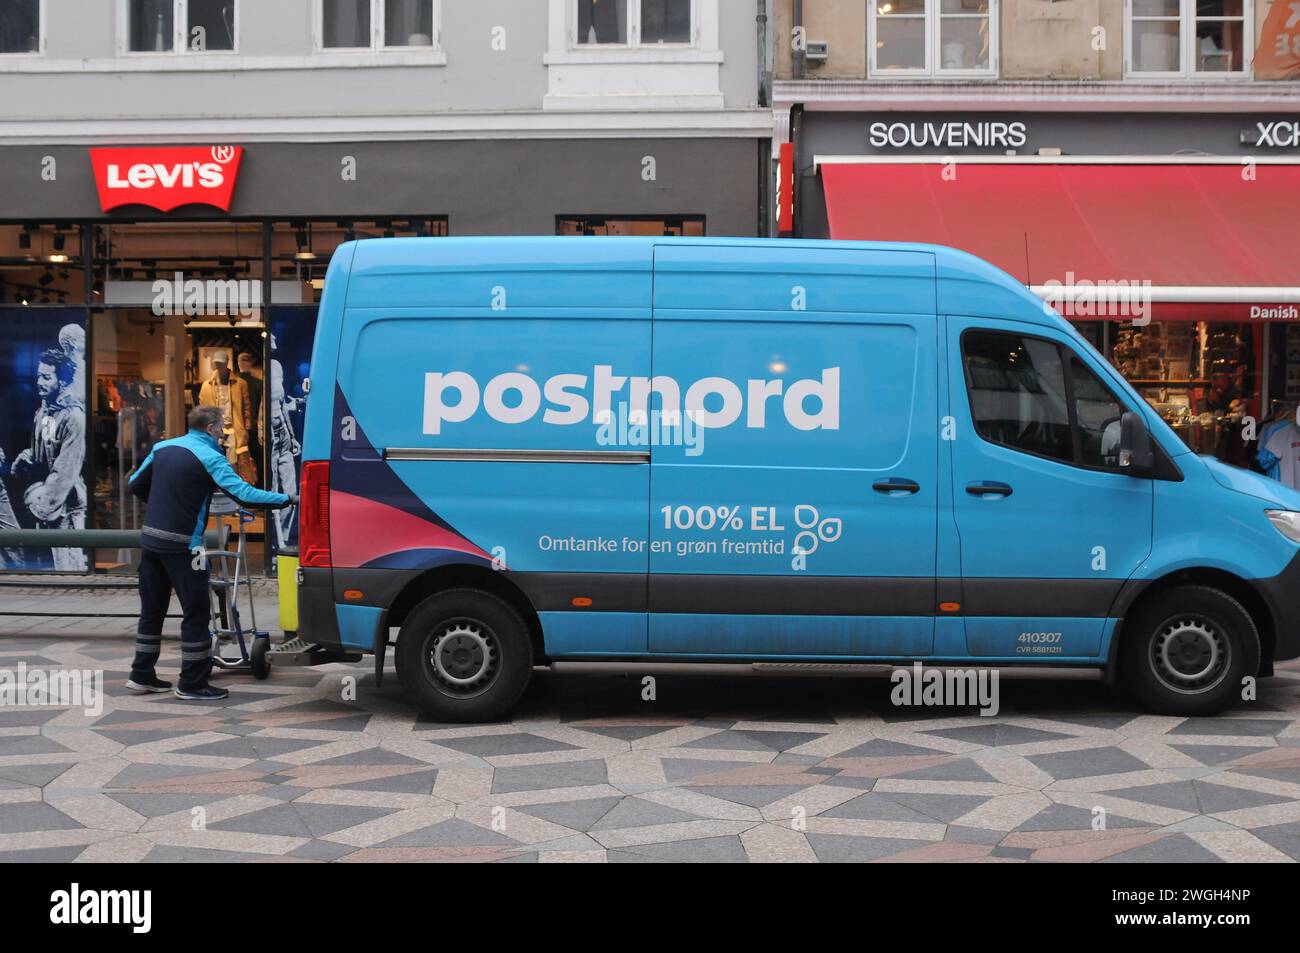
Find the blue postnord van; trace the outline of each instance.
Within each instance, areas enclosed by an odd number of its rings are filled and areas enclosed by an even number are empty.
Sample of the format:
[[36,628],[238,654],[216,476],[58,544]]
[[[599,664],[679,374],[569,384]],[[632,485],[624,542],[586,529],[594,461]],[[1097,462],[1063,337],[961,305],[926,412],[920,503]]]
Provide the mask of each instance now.
[[299,586],[300,632],[329,651],[375,653],[381,666],[394,627],[397,676],[418,706],[443,721],[499,718],[519,699],[536,665],[559,671],[863,674],[903,662],[1034,670],[1045,676],[1118,678],[1145,706],[1188,715],[1220,710],[1280,660],[1300,656],[1300,494],[1263,477],[1192,454],[1135,391],[1069,324],[998,268],[951,248],[907,244],[672,238],[379,239],[340,246],[327,273],[313,353],[304,447]]

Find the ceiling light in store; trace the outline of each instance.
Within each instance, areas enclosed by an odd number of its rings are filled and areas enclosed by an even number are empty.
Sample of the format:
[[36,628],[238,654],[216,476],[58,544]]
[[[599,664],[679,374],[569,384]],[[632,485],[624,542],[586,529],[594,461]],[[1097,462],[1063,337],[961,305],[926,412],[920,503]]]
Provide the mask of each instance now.
[[294,254],[294,259],[300,261],[306,261],[315,260],[317,257],[314,252],[309,249],[301,249]]
[[66,254],[52,254],[46,257],[46,260],[53,263],[64,263],[70,260]]

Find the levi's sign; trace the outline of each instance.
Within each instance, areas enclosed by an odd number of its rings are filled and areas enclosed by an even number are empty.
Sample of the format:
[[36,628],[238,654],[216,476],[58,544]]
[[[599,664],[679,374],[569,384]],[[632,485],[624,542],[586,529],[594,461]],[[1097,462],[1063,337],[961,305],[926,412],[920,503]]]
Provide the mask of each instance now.
[[243,149],[239,146],[185,146],[154,148],[91,148],[90,153],[102,211],[106,211],[126,205],[145,205],[164,212],[189,204],[203,204],[229,211]]

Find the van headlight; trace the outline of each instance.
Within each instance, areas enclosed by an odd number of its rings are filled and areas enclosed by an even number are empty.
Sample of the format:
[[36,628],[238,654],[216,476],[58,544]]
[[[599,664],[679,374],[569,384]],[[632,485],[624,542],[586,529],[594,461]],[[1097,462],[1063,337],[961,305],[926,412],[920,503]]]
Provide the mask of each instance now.
[[1276,528],[1291,541],[1300,543],[1300,512],[1281,510],[1266,510],[1266,515]]

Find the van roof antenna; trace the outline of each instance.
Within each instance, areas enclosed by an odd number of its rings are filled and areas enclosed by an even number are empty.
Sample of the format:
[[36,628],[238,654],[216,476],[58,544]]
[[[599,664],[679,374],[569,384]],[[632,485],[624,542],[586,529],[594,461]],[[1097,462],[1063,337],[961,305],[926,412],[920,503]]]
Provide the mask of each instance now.
[[1029,245],[1028,238],[1028,232],[1024,231],[1024,248],[1026,271],[1026,286],[1032,290],[1032,283],[1030,271]]

